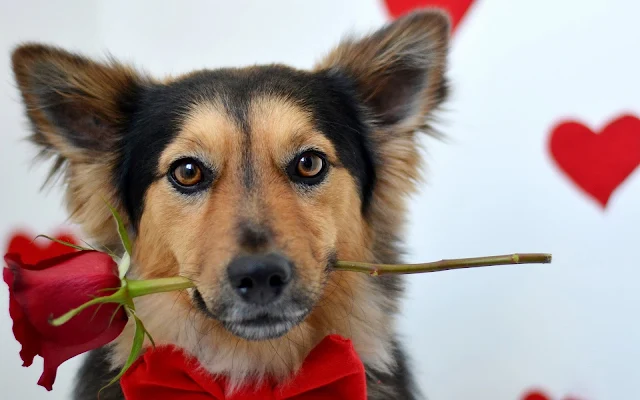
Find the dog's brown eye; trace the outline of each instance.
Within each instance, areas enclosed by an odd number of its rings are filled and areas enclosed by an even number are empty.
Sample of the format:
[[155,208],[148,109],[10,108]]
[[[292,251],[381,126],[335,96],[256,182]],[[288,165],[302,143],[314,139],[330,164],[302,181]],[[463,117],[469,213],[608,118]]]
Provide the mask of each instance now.
[[324,167],[324,161],[318,154],[311,152],[307,152],[298,157],[297,166],[297,173],[302,177],[307,178],[311,178],[316,176],[322,172]]
[[207,190],[213,182],[215,177],[215,171],[210,167],[195,158],[184,158],[176,161],[172,164],[167,174],[168,180],[178,192],[187,195],[195,194]]
[[287,167],[287,172],[290,178],[293,182],[310,186],[320,183],[326,175],[329,166],[324,155],[322,153],[315,151],[305,151],[292,160]]
[[175,181],[180,185],[184,187],[188,187],[195,186],[203,180],[203,172],[201,168],[195,161],[191,160],[184,160],[174,165],[172,174]]

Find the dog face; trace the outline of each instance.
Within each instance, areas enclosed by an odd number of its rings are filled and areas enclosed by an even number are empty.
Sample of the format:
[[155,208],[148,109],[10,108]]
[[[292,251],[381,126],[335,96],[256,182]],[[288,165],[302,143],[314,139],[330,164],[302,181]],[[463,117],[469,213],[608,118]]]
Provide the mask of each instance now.
[[446,96],[445,67],[449,26],[446,17],[437,12],[425,11],[411,14],[363,38],[345,40],[309,72],[278,65],[201,71],[161,82],[115,62],[101,63],[52,47],[28,44],[14,50],[13,66],[37,143],[45,154],[56,157],[54,170],[64,171],[68,203],[73,219],[100,243],[112,247],[118,240],[103,198],[120,210],[135,241],[135,274],[143,278],[183,275],[197,284],[185,301],[238,339],[258,341],[286,336],[297,326],[312,324],[320,332],[336,331],[329,311],[319,305],[334,298],[331,288],[349,286],[348,298],[371,298],[371,314],[382,315],[394,308],[377,299],[390,297],[396,288],[394,277],[370,285],[354,274],[331,272],[336,259],[387,262],[395,261],[397,239],[403,218],[404,197],[412,190],[419,164],[414,132],[427,129],[426,120]]
[[[126,198],[127,209],[138,229],[136,248],[139,254],[154,254],[160,242],[174,261],[170,264],[150,262],[141,272],[147,276],[183,275],[192,278],[198,285],[192,294],[194,304],[237,336],[251,340],[271,339],[283,335],[306,317],[320,297],[340,244],[352,243],[362,249],[363,217],[375,178],[369,140],[364,127],[349,83],[342,77],[325,72],[299,72],[283,67],[259,67],[245,70],[205,71],[153,89],[147,93],[153,106],[140,112],[140,121],[156,121],[140,124],[136,131],[137,143],[131,145],[132,159],[124,174],[123,193],[137,193]],[[171,99],[163,104],[156,103],[156,99]]]

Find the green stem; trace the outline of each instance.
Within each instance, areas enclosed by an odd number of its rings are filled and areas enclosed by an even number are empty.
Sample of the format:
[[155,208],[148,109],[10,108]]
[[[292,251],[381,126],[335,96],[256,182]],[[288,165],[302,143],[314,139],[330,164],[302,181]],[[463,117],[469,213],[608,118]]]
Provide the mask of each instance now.
[[369,273],[373,276],[388,274],[409,274],[435,272],[456,269],[500,265],[523,264],[533,264],[550,263],[552,258],[551,254],[535,253],[526,253],[522,254],[517,254],[494,256],[470,258],[443,260],[434,262],[417,264],[375,264],[359,262],[343,261],[338,261],[334,267],[335,270],[342,271],[348,271]]
[[87,308],[97,304],[106,303],[118,303],[123,304],[127,303],[126,296],[127,287],[121,287],[118,291],[109,296],[97,297],[66,313],[61,316],[50,321],[53,326],[60,326],[67,322],[72,318]]
[[170,278],[163,278],[147,280],[127,280],[128,283],[129,295],[133,298],[150,294],[180,290],[195,287],[192,281],[186,278],[180,277],[172,277]]

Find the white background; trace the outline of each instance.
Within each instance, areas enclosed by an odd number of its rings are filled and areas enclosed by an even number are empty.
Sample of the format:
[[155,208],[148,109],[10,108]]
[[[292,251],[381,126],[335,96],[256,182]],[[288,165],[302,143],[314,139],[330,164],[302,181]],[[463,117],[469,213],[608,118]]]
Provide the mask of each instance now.
[[[545,146],[551,127],[562,118],[578,118],[596,130],[623,111],[640,115],[640,2],[631,0],[478,0],[455,34],[450,60],[453,94],[439,126],[448,136],[447,143],[425,138],[428,182],[412,201],[411,222],[407,234],[410,262],[520,252],[553,252],[555,262],[548,266],[511,266],[411,276],[401,329],[422,388],[431,400],[517,400],[530,387],[542,387],[556,400],[570,394],[581,400],[640,399],[640,321],[637,316],[640,303],[640,168],[618,188],[605,211],[579,191],[553,166]],[[373,30],[388,19],[384,6],[376,0],[258,1],[21,1],[0,3],[0,192],[0,242],[4,245],[13,228],[25,226],[35,233],[53,233],[65,219],[59,189],[39,192],[47,167],[31,167],[34,149],[23,141],[27,126],[9,68],[9,50],[23,40],[44,41],[99,57],[108,52],[158,75],[175,74],[198,68],[280,62],[308,68],[346,33]],[[51,394],[37,385],[41,362],[27,369],[20,367],[19,348],[11,333],[5,286],[0,294],[0,385],[3,399],[67,399],[79,359],[64,364]]]

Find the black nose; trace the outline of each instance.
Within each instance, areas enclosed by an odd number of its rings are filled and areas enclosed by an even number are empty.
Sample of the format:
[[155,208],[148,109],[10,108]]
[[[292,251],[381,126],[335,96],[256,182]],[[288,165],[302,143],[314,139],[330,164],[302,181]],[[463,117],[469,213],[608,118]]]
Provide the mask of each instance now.
[[261,305],[267,304],[275,300],[280,295],[291,280],[292,272],[291,262],[282,256],[275,254],[268,254],[266,255],[250,255],[238,257],[231,262],[228,267],[228,277],[234,289],[246,302]]

